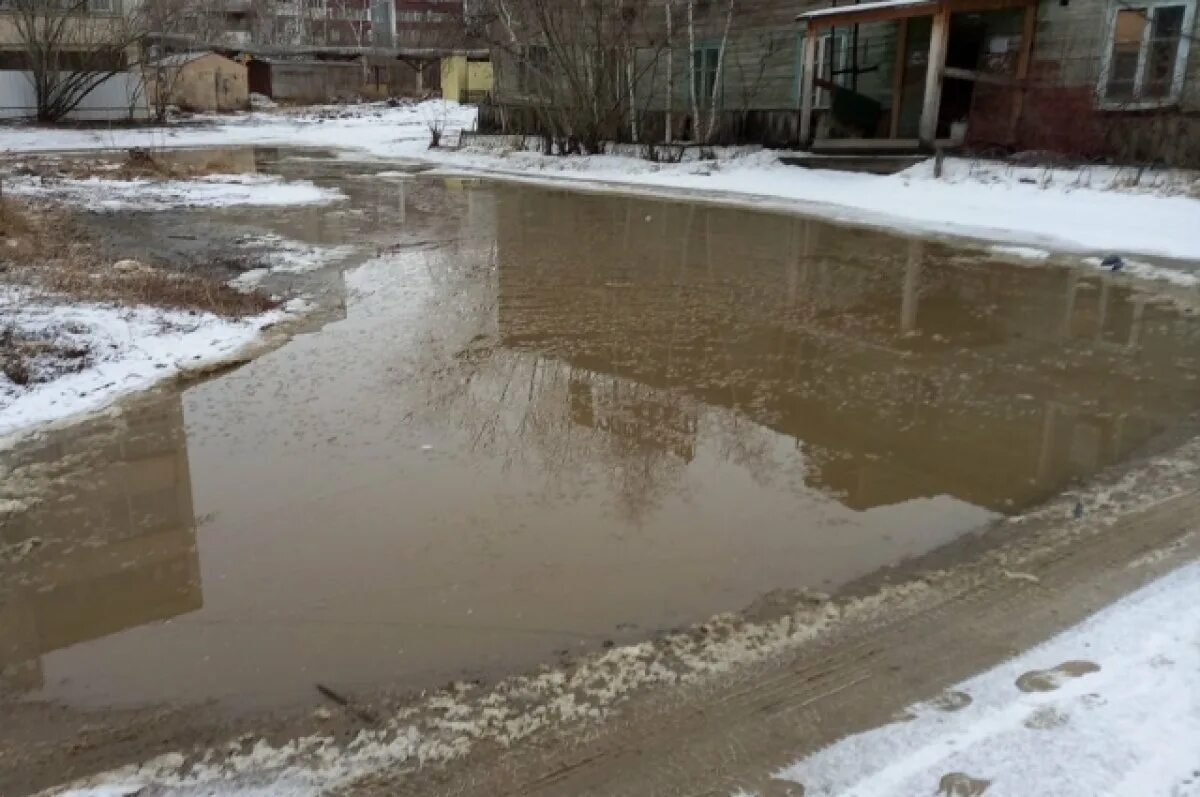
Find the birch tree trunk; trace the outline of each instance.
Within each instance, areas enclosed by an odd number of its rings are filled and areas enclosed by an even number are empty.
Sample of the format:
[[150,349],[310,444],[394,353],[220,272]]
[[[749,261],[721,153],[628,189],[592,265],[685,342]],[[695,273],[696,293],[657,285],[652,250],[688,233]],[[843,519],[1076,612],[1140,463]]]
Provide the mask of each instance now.
[[674,85],[674,51],[673,28],[673,10],[674,0],[666,0],[664,7],[666,15],[666,30],[667,64],[665,122],[665,130],[664,141],[668,144],[672,143],[673,133]]
[[631,51],[626,62],[626,78],[628,85],[628,94],[630,121],[631,139],[632,143],[638,143],[639,139],[638,130],[638,111],[636,99],[635,82],[635,67],[634,60],[636,57],[636,51]]
[[695,0],[687,0],[687,20],[689,51],[688,58],[689,87],[692,115],[692,141],[698,141],[700,120],[697,86],[695,35],[694,12]]
[[718,99],[720,94],[724,61],[733,14],[736,0],[729,0],[721,44],[718,53],[717,67],[710,100],[710,112],[708,125],[704,138],[705,143],[709,143],[715,131],[718,111]]

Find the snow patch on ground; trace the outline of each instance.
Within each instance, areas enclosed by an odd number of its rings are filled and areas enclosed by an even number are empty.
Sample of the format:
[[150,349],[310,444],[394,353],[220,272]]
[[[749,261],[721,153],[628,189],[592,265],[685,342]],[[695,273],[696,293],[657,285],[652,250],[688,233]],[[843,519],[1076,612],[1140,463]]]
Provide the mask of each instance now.
[[1200,604],[1200,563],[1191,564],[1140,590],[1037,648],[952,688],[953,700],[936,700],[910,707],[912,718],[849,737],[774,775],[776,779],[801,783],[808,797],[904,797],[915,794],[984,794],[990,797],[1125,795],[1200,795],[1200,778],[1193,740],[1200,739],[1200,626],[1195,621],[1195,607]]
[[276,176],[260,175],[215,175],[187,180],[118,180],[95,177],[84,179],[58,179],[16,178],[6,183],[5,189],[15,195],[53,198],[81,205],[94,210],[163,210],[182,207],[218,207],[246,205],[263,207],[329,203],[346,198],[339,190],[320,187],[308,181],[286,181]]
[[229,281],[229,285],[240,290],[253,290],[271,273],[299,274],[314,271],[347,258],[356,250],[352,245],[324,246],[308,244],[271,233],[261,235],[243,238],[238,243],[253,254],[263,266],[246,271]]
[[50,336],[56,341],[89,352],[81,370],[61,372],[44,381],[19,386],[0,373],[0,438],[44,424],[98,409],[120,397],[182,373],[236,359],[247,347],[259,340],[265,328],[283,319],[295,306],[244,319],[226,319],[209,313],[159,309],[145,306],[126,307],[93,303],[77,303],[49,296],[34,296],[22,289],[0,288],[0,324],[26,336]]
[[392,107],[385,103],[344,106],[316,106],[299,109],[262,110],[230,115],[197,115],[187,122],[168,127],[112,130],[45,128],[28,125],[0,127],[0,150],[10,153],[145,148],[154,151],[168,148],[238,146],[286,146],[348,149],[385,157],[418,155],[428,147],[430,120],[444,120],[446,129],[474,129],[477,109],[450,101],[432,100]]
[[1051,253],[1043,249],[1031,247],[1004,245],[994,245],[989,247],[989,251],[1001,257],[1013,257],[1031,260],[1044,260],[1050,257]]
[[[1200,172],[1182,169],[1134,166],[1089,165],[1079,166],[1026,165],[1010,162],[957,157],[944,159],[940,180],[952,184],[967,183],[1006,186],[1017,184],[1036,186],[1043,190],[1055,190],[1068,193],[1080,190],[1109,191],[1160,196],[1188,196],[1200,199]],[[926,179],[934,179],[935,163],[931,158],[905,171],[906,176]]]

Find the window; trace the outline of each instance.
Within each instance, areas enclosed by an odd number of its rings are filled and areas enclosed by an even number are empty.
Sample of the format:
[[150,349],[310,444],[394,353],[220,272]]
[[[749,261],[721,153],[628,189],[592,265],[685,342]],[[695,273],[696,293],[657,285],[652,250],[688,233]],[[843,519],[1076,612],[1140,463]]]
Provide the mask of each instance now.
[[696,98],[699,104],[703,106],[709,105],[713,98],[714,89],[717,81],[718,65],[720,58],[720,46],[701,46],[693,50],[693,78]]
[[[850,64],[850,36],[845,30],[825,34],[819,38],[816,58],[818,66],[817,74],[820,80],[839,86],[846,86]],[[818,87],[815,92],[814,105],[818,108],[831,108],[832,93],[829,88]]]
[[347,2],[329,6],[329,17],[336,19],[342,19],[356,21],[370,21],[370,8],[357,5]]
[[589,79],[597,91],[605,92],[616,98],[618,102],[627,101],[629,91],[629,82],[622,50],[607,49],[592,49],[588,63]]
[[549,52],[547,47],[542,45],[531,45],[523,48],[522,57],[518,66],[518,92],[525,94],[539,94],[544,81],[548,78],[549,60]]
[[1101,98],[1104,105],[1117,108],[1121,107],[1159,104],[1176,100],[1181,90],[1190,37],[1184,31],[1191,31],[1196,0],[1166,0],[1158,2],[1144,2],[1137,5],[1119,4],[1112,15],[1106,58],[1101,81]]
[[[815,59],[817,66],[817,84],[814,90],[814,108],[827,110],[831,105],[831,91],[820,83],[846,86],[850,67],[850,37],[847,31],[839,30],[828,32],[818,37]],[[804,69],[803,57],[804,45],[804,35],[800,34],[798,46],[798,54],[796,99],[800,98],[800,93],[803,89]]]
[[419,24],[429,23],[432,24],[443,24],[452,21],[453,17],[450,13],[432,10],[421,10],[401,9],[396,12],[396,17],[398,22],[403,22]]

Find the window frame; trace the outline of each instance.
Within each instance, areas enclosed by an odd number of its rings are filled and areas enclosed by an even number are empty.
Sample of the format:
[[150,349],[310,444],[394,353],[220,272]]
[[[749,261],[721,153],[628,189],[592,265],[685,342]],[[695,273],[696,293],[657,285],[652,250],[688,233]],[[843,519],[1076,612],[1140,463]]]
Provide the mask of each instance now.
[[[1096,105],[1100,110],[1131,111],[1161,108],[1178,104],[1181,97],[1186,76],[1191,39],[1194,34],[1197,0],[1131,0],[1127,3],[1122,0],[1114,0],[1106,19],[1102,67],[1096,90]],[[1113,52],[1116,41],[1118,17],[1121,11],[1138,10],[1152,11],[1158,8],[1180,7],[1184,8],[1180,37],[1175,56],[1174,68],[1169,89],[1166,96],[1146,99],[1140,96],[1146,80],[1147,66],[1154,24],[1153,19],[1147,19],[1139,47],[1132,98],[1128,100],[1115,99],[1108,97],[1108,88],[1113,66]]]
[[[518,61],[518,67],[517,94],[528,97],[536,97],[541,98],[543,92],[542,81],[549,80],[549,76],[537,73],[537,67],[541,67],[544,72],[549,72],[550,52],[548,45],[540,43],[532,43],[521,46]],[[543,54],[538,58],[531,58],[531,53],[535,50]]]
[[[831,72],[839,72],[843,74],[829,74],[829,81],[841,86],[845,78],[845,70],[849,69],[851,58],[852,36],[849,30],[831,29],[818,35],[815,59],[818,77],[822,75],[827,64],[828,48],[833,45],[834,37],[840,41],[840,62],[832,65]],[[805,33],[798,34],[795,72],[794,101],[800,103],[804,82],[804,47]],[[814,85],[813,100],[813,110],[829,110],[832,106],[832,91]]]
[[[724,91],[724,81],[719,79],[720,73],[724,68],[721,56],[721,46],[719,42],[701,42],[690,50],[689,74],[695,93],[697,105],[701,108],[710,109],[714,101],[713,91],[702,91],[707,77],[711,72],[712,80],[712,86],[717,89],[715,99],[718,106],[723,105]],[[696,58],[698,54],[702,54],[702,63],[703,69],[696,70]],[[711,70],[707,62],[710,54],[712,58]]]

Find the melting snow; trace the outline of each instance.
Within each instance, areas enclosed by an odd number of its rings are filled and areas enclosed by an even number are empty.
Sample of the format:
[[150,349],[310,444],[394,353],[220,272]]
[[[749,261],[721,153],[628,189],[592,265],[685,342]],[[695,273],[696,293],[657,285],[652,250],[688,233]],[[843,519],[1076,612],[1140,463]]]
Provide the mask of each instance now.
[[13,194],[55,198],[82,205],[94,210],[162,210],[180,207],[220,207],[236,205],[247,205],[264,207],[309,204],[325,204],[345,198],[339,190],[320,187],[308,181],[286,181],[279,177],[264,175],[215,175],[186,180],[152,180],[148,179],[118,180],[95,177],[83,179],[55,179],[17,178],[6,182],[5,189]]
[[271,273],[282,273],[295,274],[313,271],[346,258],[356,250],[352,245],[330,246],[312,245],[270,233],[264,235],[242,238],[240,245],[254,253],[263,266],[246,271],[229,281],[229,285],[240,290],[253,290]]
[[275,311],[244,319],[227,319],[209,313],[159,309],[145,306],[126,307],[93,303],[70,303],[50,297],[34,297],[24,290],[9,288],[0,293],[0,313],[4,324],[27,336],[48,336],[60,343],[88,350],[87,367],[25,386],[15,384],[0,373],[0,438],[42,424],[98,409],[121,396],[189,370],[213,366],[236,358],[259,338],[266,327],[284,318],[287,311]]
[[939,700],[911,707],[912,718],[847,738],[774,775],[777,779],[801,783],[808,797],[906,797],[917,794],[977,795],[986,793],[986,797],[1200,795],[1200,767],[1195,740],[1200,739],[1200,628],[1195,619],[1195,607],[1200,604],[1200,563],[1193,563],[1150,585],[1024,655],[952,688],[971,699],[951,701]]
[[[1183,271],[1173,268],[1157,266],[1137,260],[1125,259],[1120,270],[1124,273],[1145,279],[1158,280],[1182,287],[1194,287],[1200,284],[1200,272]],[[1101,258],[1085,258],[1084,262],[1093,267],[1110,271],[1110,267],[1104,265]]]

